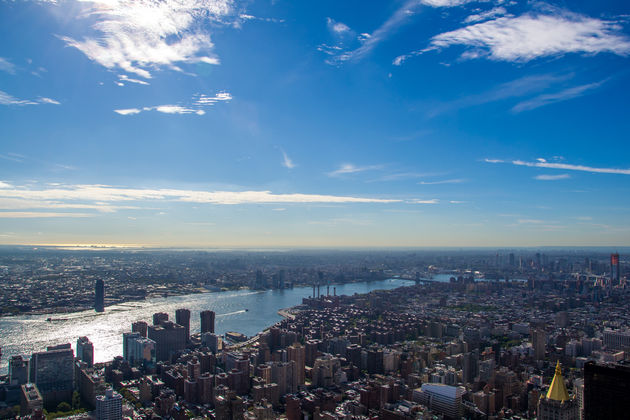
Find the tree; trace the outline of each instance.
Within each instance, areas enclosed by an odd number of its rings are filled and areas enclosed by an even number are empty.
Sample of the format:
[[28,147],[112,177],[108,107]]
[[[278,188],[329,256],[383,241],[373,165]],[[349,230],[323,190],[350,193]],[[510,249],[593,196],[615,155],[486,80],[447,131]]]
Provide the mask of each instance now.
[[65,401],[58,404],[57,409],[58,412],[68,412],[72,410],[72,407]]
[[75,391],[74,392],[72,398],[72,409],[76,409],[80,408],[81,404],[80,396],[79,392]]

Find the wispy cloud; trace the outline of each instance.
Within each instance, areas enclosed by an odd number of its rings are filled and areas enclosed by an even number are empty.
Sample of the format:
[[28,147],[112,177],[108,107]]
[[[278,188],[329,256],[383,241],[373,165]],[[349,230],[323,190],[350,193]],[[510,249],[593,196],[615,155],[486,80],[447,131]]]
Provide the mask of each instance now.
[[[414,14],[416,9],[422,5],[423,1],[419,0],[408,0],[398,9],[378,28],[371,33],[366,33],[358,37],[359,47],[352,49],[348,49],[343,45],[339,44],[332,46],[324,44],[320,45],[319,50],[326,53],[331,56],[326,62],[333,65],[338,65],[350,61],[359,61],[371,52],[376,46],[389,37],[391,33],[407,22],[410,16]],[[343,33],[345,28],[338,27],[343,30],[337,33]],[[431,0],[425,0],[428,4]],[[439,3],[441,1],[435,0]]]
[[13,153],[9,153],[5,154],[0,154],[0,159],[2,159],[20,163],[24,161],[25,157],[25,156],[19,154]]
[[464,182],[464,180],[462,179],[446,179],[448,180],[430,181],[422,181],[417,184],[424,185],[432,185],[451,184],[455,184]]
[[439,204],[439,199],[434,199],[413,199],[408,201],[409,203],[414,204]]
[[6,72],[10,74],[15,74],[16,72],[16,66],[8,60],[2,57],[0,57],[0,71],[2,71]]
[[221,92],[213,96],[209,96],[204,94],[198,94],[194,96],[192,101],[187,105],[162,105],[137,108],[116,109],[113,111],[121,115],[135,115],[147,111],[155,111],[167,114],[189,114],[204,115],[206,111],[202,108],[212,106],[218,102],[226,102],[232,99],[231,93]]
[[200,63],[218,64],[219,60],[212,52],[214,46],[208,32],[202,28],[206,27],[205,22],[220,22],[233,13],[233,2],[229,0],[168,0],[157,2],[126,0],[88,0],[84,2],[88,8],[77,17],[89,18],[96,22],[91,26],[97,34],[87,36],[81,40],[66,36],[59,36],[69,46],[76,48],[92,60],[109,69],[119,69],[147,78],[152,77],[149,69],[164,67],[179,71],[178,63]]
[[281,150],[281,152],[283,156],[283,160],[282,165],[287,168],[290,169],[292,169],[297,166],[292,160],[286,153],[284,150]]
[[630,169],[607,168],[578,165],[554,162],[548,162],[544,159],[540,159],[535,162],[529,162],[518,160],[511,161],[513,164],[518,166],[537,167],[542,168],[557,169],[579,171],[595,173],[620,174],[630,175]]
[[464,21],[464,23],[475,23],[483,21],[500,16],[508,15],[507,10],[503,7],[496,7],[487,11],[475,14],[469,15]]
[[327,25],[330,31],[337,34],[342,34],[350,32],[351,30],[349,26],[341,22],[336,21],[328,16],[327,21]]
[[[542,158],[538,158],[535,162],[530,162],[519,160],[515,160],[511,161],[512,165],[531,167],[566,170],[587,172],[596,173],[617,174],[630,175],[630,169],[616,168],[592,167],[593,166],[578,165],[559,162],[550,162]],[[485,159],[485,161],[489,163],[502,163],[506,161],[496,159],[496,160]]]
[[124,188],[102,185],[61,185],[43,189],[35,189],[23,187],[10,187],[0,189],[0,198],[62,202],[80,202],[76,204],[101,205],[117,202],[148,201],[166,201],[192,203],[202,203],[222,205],[249,204],[307,203],[391,203],[402,202],[398,199],[392,199],[315,194],[292,193],[288,194],[275,194],[269,191],[216,191],[165,189],[148,189]]
[[512,111],[518,113],[524,111],[532,110],[543,106],[576,98],[584,95],[600,87],[606,80],[602,81],[578,86],[571,87],[555,93],[545,94],[540,95],[528,100],[519,103],[512,108]]
[[149,85],[149,83],[145,81],[133,78],[130,78],[126,75],[123,74],[118,76],[119,78],[122,82],[126,82],[138,84],[143,85]]
[[567,174],[553,175],[545,174],[541,174],[543,175],[538,175],[533,178],[537,180],[548,181],[553,181],[558,180],[569,179],[571,175]]
[[51,104],[60,105],[59,101],[50,98],[44,97],[40,97],[36,99],[32,100],[26,99],[19,99],[5,92],[0,91],[0,105],[14,105],[19,106],[32,105]]
[[598,19],[555,8],[548,8],[543,12],[532,12],[516,17],[503,17],[469,26],[434,36],[427,48],[397,57],[394,61],[394,65],[399,65],[412,56],[435,50],[440,50],[455,45],[460,45],[468,48],[460,57],[464,59],[486,58],[498,61],[527,62],[540,57],[553,56],[569,53],[595,54],[605,52],[625,56],[630,53],[630,39],[622,32],[622,28],[617,22]]
[[507,100],[513,98],[519,98],[541,92],[556,84],[564,82],[573,77],[573,74],[540,74],[527,76],[503,83],[489,90],[476,94],[466,96],[443,103],[432,104],[429,116],[435,116],[442,113],[455,111],[461,109],[473,107],[489,103]]
[[421,0],[420,2],[425,5],[435,7],[453,7],[462,5],[468,3],[479,1],[486,1],[484,0]]
[[368,171],[381,170],[383,167],[383,165],[377,165],[357,166],[350,163],[346,163],[341,165],[338,169],[327,173],[328,176],[333,177],[337,177],[345,175],[354,174]]
[[59,212],[6,212],[0,211],[0,218],[82,218],[91,217],[92,215],[85,213]]

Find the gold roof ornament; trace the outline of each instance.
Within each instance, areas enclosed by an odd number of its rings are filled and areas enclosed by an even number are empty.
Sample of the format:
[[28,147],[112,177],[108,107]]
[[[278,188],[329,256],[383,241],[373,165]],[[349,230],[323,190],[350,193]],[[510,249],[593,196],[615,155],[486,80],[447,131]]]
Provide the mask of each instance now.
[[545,398],[562,402],[570,399],[561,370],[560,363],[558,360],[555,370],[555,374],[552,381]]

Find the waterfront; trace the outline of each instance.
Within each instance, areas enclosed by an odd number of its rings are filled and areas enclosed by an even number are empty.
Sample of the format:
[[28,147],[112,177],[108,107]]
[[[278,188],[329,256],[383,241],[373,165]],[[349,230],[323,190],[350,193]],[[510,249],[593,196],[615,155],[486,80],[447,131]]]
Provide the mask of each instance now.
[[[94,343],[95,362],[103,362],[122,354],[122,333],[131,329],[131,323],[138,320],[150,322],[154,312],[166,312],[174,320],[176,308],[187,308],[191,310],[191,333],[200,332],[199,312],[203,310],[212,310],[216,312],[216,333],[222,334],[228,331],[236,331],[249,336],[254,335],[282,319],[276,311],[300,304],[303,298],[312,294],[312,287],[300,287],[292,289],[259,291],[247,290],[196,294],[149,299],[145,301],[126,303],[107,307],[105,313],[96,313],[92,310],[65,314],[28,315],[0,318],[0,346],[2,350],[0,374],[7,374],[8,359],[13,355],[25,355],[29,357],[32,352],[45,350],[46,346],[70,342],[75,349],[77,337],[86,336]],[[330,287],[330,294],[335,286],[338,295],[346,294],[365,293],[379,289],[391,289],[402,286],[415,284],[413,281],[398,279],[344,284]],[[325,294],[325,287],[321,287],[320,292]],[[55,321],[49,322],[45,320],[50,317]]]

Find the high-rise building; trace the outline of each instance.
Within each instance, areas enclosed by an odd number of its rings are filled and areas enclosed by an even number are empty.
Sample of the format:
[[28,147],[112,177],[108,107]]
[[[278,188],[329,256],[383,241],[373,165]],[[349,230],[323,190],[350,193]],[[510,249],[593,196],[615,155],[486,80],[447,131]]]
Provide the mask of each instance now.
[[628,401],[627,399],[630,394],[630,367],[617,365],[600,365],[590,361],[585,364],[584,369],[584,420],[607,419],[616,419],[627,418],[628,414]]
[[114,391],[114,390],[110,388],[106,390],[105,395],[100,395],[96,397],[96,408],[95,412],[97,420],[122,420],[122,396]]
[[168,321],[168,314],[166,313],[154,313],[153,316],[153,325],[159,325],[164,321]]
[[186,340],[188,341],[190,338],[190,310],[186,309],[177,309],[176,312],[176,323],[184,327],[186,332]]
[[555,373],[550,386],[545,396],[540,398],[538,403],[537,418],[540,420],[579,420],[579,411],[578,402],[575,397],[570,396],[567,390],[561,371],[560,362],[558,361],[556,366]]
[[201,334],[208,332],[213,333],[215,332],[215,312],[208,310],[200,312],[201,324]]
[[630,347],[630,331],[624,331],[605,329],[603,333],[603,343],[608,349],[619,350]]
[[305,347],[298,343],[295,343],[287,348],[288,354],[288,361],[295,361],[294,372],[294,382],[297,386],[304,385],[305,381]]
[[34,353],[31,358],[30,365],[30,381],[36,385],[43,398],[46,407],[54,408],[62,401],[70,402],[72,396],[74,376],[74,353],[69,343],[64,345],[48,347],[47,351]]
[[95,300],[94,307],[96,312],[104,312],[104,281],[101,279],[97,279],[95,286]]
[[77,353],[76,357],[80,360],[86,363],[89,367],[93,367],[94,359],[94,350],[93,345],[88,338],[84,336],[77,339],[77,346],[76,344]]
[[148,325],[145,321],[137,321],[133,323],[132,324],[132,332],[136,332],[140,333],[141,336],[146,338],[147,337],[147,333]]
[[130,333],[123,333],[123,358],[128,361],[131,365],[148,364],[156,363],[156,343],[151,339],[143,337],[139,332],[132,332]]
[[209,332],[204,332],[206,333],[202,333],[201,338],[202,345],[209,348],[214,354],[218,353],[222,346],[222,341],[220,337],[213,333]]
[[546,344],[546,334],[544,330],[539,328],[531,329],[531,341],[534,352],[534,356],[535,360],[544,360],[545,356]]
[[186,345],[186,333],[185,328],[171,321],[164,321],[159,325],[148,326],[148,337],[155,342],[156,354],[156,361],[165,361],[170,359],[171,355],[185,349]]
[[29,362],[21,356],[12,356],[9,362],[9,380],[10,384],[15,385],[22,385],[28,383],[28,366]]

